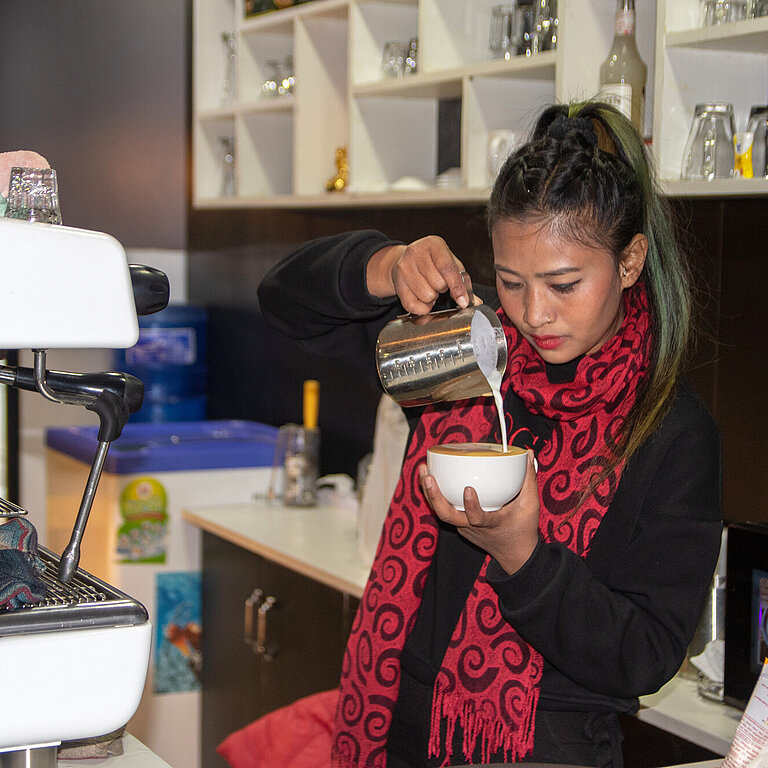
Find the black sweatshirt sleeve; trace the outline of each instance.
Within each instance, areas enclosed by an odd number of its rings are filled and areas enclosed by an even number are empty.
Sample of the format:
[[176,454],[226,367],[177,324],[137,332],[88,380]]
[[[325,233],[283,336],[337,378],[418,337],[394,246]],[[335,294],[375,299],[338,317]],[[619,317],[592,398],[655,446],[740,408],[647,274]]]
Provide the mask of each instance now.
[[487,574],[498,594],[504,618],[540,653],[552,668],[561,690],[554,692],[563,700],[579,688],[604,697],[630,699],[655,691],[677,672],[696,628],[718,556],[721,532],[719,432],[710,416],[692,392],[679,397],[659,431],[631,459],[585,560],[557,543],[540,543],[527,563],[510,577],[493,560]]
[[[266,323],[290,338],[298,340],[304,348],[314,353],[342,360],[365,369],[374,367],[376,340],[381,329],[404,310],[396,296],[383,299],[373,296],[367,289],[366,272],[368,261],[379,250],[392,244],[402,244],[375,230],[361,230],[315,239],[296,247],[268,271],[257,290],[260,309]],[[492,306],[498,306],[495,289],[476,284],[475,293]],[[451,302],[447,293],[439,298],[434,309],[442,308]]]
[[287,336],[307,343],[315,352],[331,354],[335,357],[346,356],[370,347],[372,338],[374,343],[380,329],[400,308],[396,297],[380,299],[371,295],[366,288],[366,267],[371,256],[382,248],[393,243],[384,235],[371,229],[320,238],[300,245],[269,270],[257,291],[261,311],[267,323]]

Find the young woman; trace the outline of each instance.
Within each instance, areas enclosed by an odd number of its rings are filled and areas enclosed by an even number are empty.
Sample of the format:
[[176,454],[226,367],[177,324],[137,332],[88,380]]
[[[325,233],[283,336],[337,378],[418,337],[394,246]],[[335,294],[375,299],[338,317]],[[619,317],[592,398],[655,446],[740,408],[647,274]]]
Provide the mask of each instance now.
[[[491,398],[434,405],[418,415],[344,661],[332,758],[341,766],[415,766],[528,761],[596,766],[622,766],[620,712],[636,712],[638,696],[655,691],[678,671],[697,623],[720,547],[720,438],[712,418],[681,376],[690,330],[691,299],[687,272],[639,136],[624,117],[606,105],[588,102],[548,108],[539,118],[531,141],[508,158],[495,183],[488,207],[500,315],[508,340],[508,363],[502,386],[507,430],[512,443],[530,449],[528,473],[521,493],[498,512],[483,511],[472,488],[465,490],[465,513],[449,505],[423,464],[428,445],[446,441],[501,441]],[[446,295],[466,306],[461,263],[439,237],[428,237],[406,246],[371,230],[326,238],[301,246],[271,271],[258,291],[262,310],[272,324],[317,349],[373,365],[373,345],[382,325],[401,312],[427,313]]]

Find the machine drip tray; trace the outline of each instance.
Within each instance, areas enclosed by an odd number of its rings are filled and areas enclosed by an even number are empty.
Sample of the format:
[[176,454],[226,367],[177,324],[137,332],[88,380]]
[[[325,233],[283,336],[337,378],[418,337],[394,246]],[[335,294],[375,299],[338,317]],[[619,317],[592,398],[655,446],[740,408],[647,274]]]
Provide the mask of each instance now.
[[71,582],[66,585],[57,578],[59,557],[44,547],[39,547],[39,555],[45,566],[42,578],[46,585],[47,596],[45,600],[36,604],[15,609],[0,609],[0,637],[8,635],[102,627],[128,626],[145,623],[149,618],[143,604],[81,569],[77,570]]

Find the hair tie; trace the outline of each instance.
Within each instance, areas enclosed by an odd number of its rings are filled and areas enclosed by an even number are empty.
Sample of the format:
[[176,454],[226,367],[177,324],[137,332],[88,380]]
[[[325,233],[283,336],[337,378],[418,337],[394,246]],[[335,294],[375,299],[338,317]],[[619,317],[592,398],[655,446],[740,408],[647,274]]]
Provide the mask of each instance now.
[[593,126],[592,120],[588,118],[573,117],[568,117],[559,113],[548,127],[546,133],[553,138],[557,140],[563,140],[569,132],[576,132],[583,136],[594,147],[598,147],[598,139]]

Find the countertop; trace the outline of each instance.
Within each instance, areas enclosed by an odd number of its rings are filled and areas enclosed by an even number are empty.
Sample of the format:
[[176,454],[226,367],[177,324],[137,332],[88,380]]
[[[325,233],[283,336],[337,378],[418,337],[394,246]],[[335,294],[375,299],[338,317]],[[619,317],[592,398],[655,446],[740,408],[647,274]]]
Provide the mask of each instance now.
[[641,708],[638,713],[638,718],[648,723],[677,735],[721,755],[725,755],[729,748],[743,713],[741,709],[706,699],[698,694],[696,681],[678,675],[656,693],[640,699]]
[[240,504],[197,507],[183,511],[183,519],[201,529],[333,588],[356,597],[362,596],[371,564],[363,560],[358,552],[355,533],[356,520],[353,511],[332,506],[300,507],[287,507],[262,501]]
[[127,733],[123,737],[123,744],[124,754],[116,755],[105,758],[101,758],[70,760],[56,760],[57,768],[79,768],[104,766],[104,768],[172,768],[169,764],[163,760],[137,739]]
[[[296,508],[256,501],[244,504],[197,507],[183,511],[183,519],[201,529],[350,595],[361,597],[366,582],[370,565],[361,558],[356,545],[354,512],[332,506],[320,506],[312,508]],[[727,753],[742,714],[740,709],[707,700],[698,695],[695,682],[678,675],[655,694],[641,698],[638,717],[642,720],[722,755]]]

